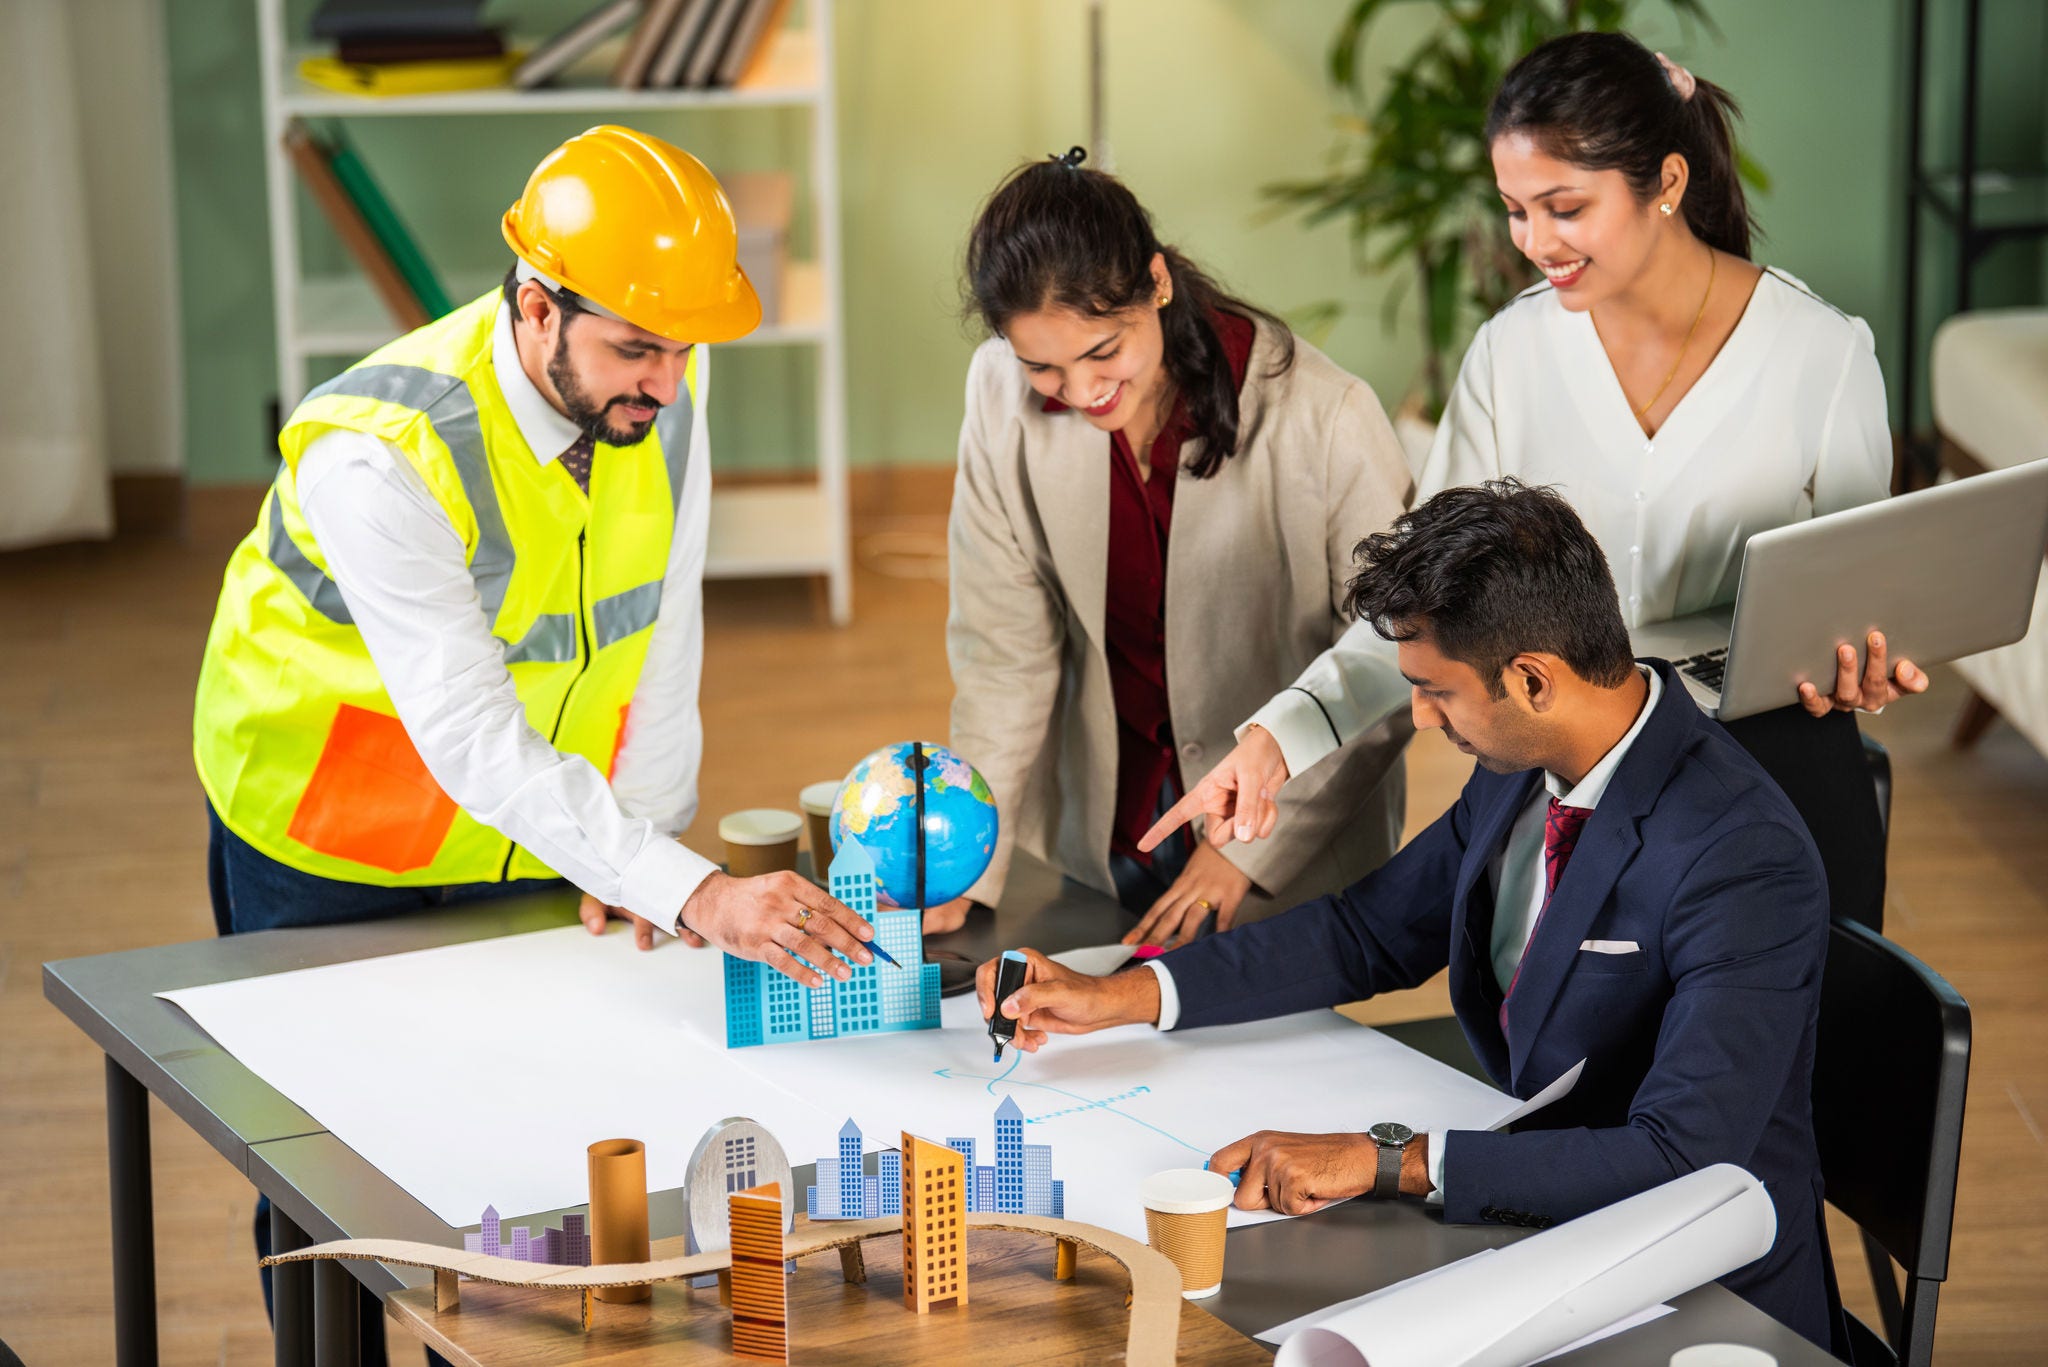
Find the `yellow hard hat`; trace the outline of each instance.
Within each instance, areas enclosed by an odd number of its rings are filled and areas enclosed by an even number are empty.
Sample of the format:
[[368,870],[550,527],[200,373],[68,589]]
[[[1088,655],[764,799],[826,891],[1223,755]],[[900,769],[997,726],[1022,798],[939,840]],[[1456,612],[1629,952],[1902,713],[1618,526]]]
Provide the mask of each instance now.
[[713,175],[699,160],[668,142],[625,127],[605,124],[585,131],[549,154],[532,173],[519,200],[503,215],[503,237],[517,256],[552,282],[649,331],[679,343],[718,343],[742,337],[758,327],[763,312],[755,291],[738,263],[736,226],[729,201]]

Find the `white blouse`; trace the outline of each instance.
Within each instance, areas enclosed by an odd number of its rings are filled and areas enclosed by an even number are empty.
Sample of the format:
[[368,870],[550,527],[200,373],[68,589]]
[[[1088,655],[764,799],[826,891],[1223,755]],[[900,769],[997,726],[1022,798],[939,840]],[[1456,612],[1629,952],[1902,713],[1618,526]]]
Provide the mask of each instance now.
[[[1565,309],[1547,282],[1526,291],[1483,326],[1467,353],[1418,483],[1416,505],[1440,490],[1511,475],[1528,484],[1555,486],[1572,504],[1609,559],[1625,621],[1633,628],[1733,602],[1746,540],[1756,532],[1887,497],[1893,461],[1883,380],[1868,325],[1835,309],[1790,275],[1766,268],[1742,316],[1719,352],[1652,438],[1644,436],[1588,314]],[[1273,733],[1294,775],[1407,702],[1407,687],[1393,668],[1393,647],[1362,621],[1251,720]]]

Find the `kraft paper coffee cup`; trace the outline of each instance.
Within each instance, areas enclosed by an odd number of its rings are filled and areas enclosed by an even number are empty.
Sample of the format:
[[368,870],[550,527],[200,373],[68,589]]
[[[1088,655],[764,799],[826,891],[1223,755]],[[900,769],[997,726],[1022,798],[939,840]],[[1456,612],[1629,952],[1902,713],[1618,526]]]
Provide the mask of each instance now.
[[1225,1175],[1200,1169],[1175,1169],[1155,1173],[1141,1184],[1139,1195],[1145,1209],[1148,1244],[1167,1255],[1180,1269],[1186,1299],[1206,1298],[1220,1290],[1223,1270],[1227,1213],[1235,1192]]
[[799,800],[807,833],[814,877],[821,883],[827,882],[833,853],[830,829],[832,809],[842,783],[837,780],[826,780],[808,785],[801,790]]
[[719,833],[724,844],[728,870],[734,877],[749,877],[796,868],[798,843],[804,822],[797,814],[777,809],[750,809],[726,815],[720,822]]

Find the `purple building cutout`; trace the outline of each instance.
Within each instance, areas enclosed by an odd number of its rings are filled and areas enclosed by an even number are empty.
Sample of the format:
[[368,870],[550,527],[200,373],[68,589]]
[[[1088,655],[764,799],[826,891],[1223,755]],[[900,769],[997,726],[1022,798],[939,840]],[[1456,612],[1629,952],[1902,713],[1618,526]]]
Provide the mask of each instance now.
[[591,1254],[587,1212],[564,1214],[560,1228],[548,1227],[535,1234],[529,1227],[521,1226],[505,1230],[499,1213],[494,1206],[487,1206],[483,1212],[479,1231],[463,1234],[464,1251],[537,1264],[563,1266],[589,1266]]

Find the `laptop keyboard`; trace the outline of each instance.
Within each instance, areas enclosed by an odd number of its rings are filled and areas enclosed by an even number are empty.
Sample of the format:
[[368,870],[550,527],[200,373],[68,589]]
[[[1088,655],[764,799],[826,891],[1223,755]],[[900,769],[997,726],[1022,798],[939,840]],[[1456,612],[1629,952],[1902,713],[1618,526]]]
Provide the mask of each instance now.
[[1683,658],[1674,662],[1676,668],[1710,688],[1719,691],[1722,685],[1728,651],[1725,646]]

